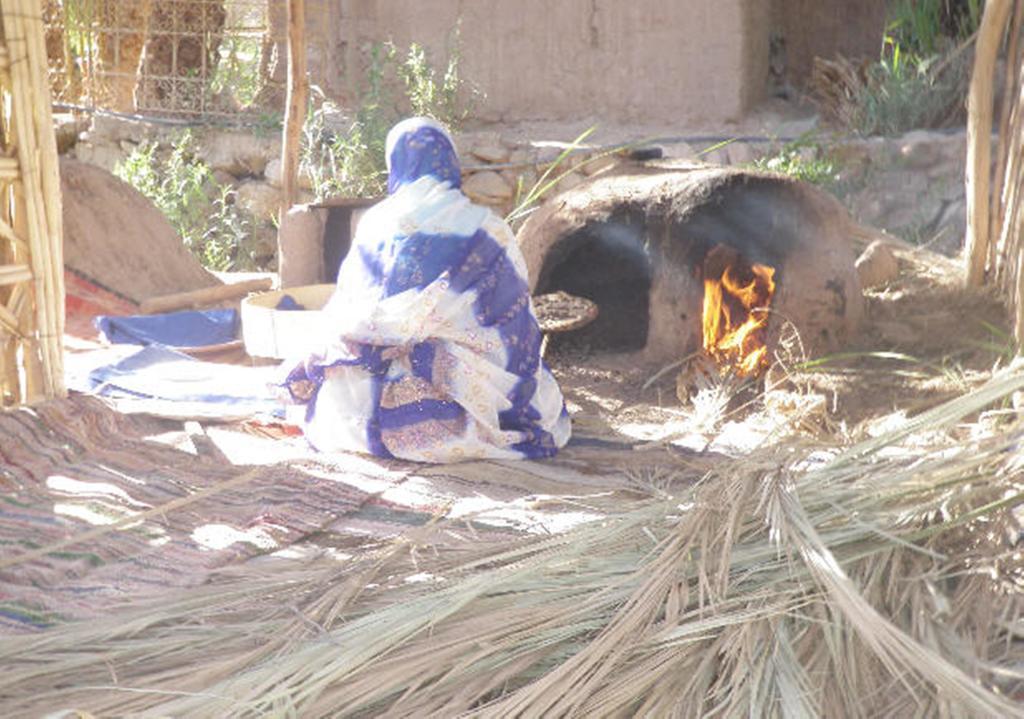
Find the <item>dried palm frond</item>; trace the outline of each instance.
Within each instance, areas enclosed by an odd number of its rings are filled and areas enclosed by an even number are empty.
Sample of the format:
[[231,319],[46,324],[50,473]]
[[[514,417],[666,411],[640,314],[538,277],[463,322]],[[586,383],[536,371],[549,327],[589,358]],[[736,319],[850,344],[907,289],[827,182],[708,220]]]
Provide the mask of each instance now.
[[[400,544],[350,566],[325,558],[308,561],[265,560],[177,597],[128,610],[109,621],[73,624],[0,643],[0,703],[15,714],[74,707],[103,715],[202,716],[480,716],[1023,716],[1022,570],[1011,510],[1024,502],[1024,426],[1009,423],[999,435],[972,434],[956,424],[1024,387],[1024,375],[1008,373],[972,393],[911,419],[899,430],[845,449],[782,445],[722,464],[700,482],[660,488],[658,496],[606,508],[607,516],[564,533],[500,544],[467,543],[452,551],[418,552],[415,564]],[[444,521],[405,541],[430,545],[430,531],[453,531]],[[925,432],[936,442],[929,452],[904,439]]]
[[825,122],[838,127],[853,128],[858,127],[861,97],[869,85],[867,63],[862,63],[856,65],[848,59],[840,56],[833,60],[818,57],[814,58],[808,88]]

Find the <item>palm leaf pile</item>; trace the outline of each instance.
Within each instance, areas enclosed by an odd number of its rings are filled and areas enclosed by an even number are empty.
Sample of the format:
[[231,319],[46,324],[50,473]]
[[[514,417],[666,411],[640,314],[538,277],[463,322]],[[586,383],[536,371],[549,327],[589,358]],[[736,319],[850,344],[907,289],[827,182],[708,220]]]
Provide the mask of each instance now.
[[[994,407],[1024,387],[1024,374],[999,375],[982,388],[916,417],[889,434],[843,449],[784,443],[738,459],[725,459],[697,481],[665,481],[632,498],[594,496],[590,506],[604,516],[563,533],[494,543],[472,538],[472,528],[442,521],[375,554],[345,563],[326,554],[311,559],[268,558],[228,572],[202,588],[128,609],[105,621],[64,625],[37,635],[0,642],[0,703],[12,714],[75,709],[100,715],[223,716],[694,716],[1024,716],[1024,625],[1020,612],[1024,572],[1013,510],[1024,501],[1024,424]],[[432,550],[435,537],[456,533],[466,540]]]

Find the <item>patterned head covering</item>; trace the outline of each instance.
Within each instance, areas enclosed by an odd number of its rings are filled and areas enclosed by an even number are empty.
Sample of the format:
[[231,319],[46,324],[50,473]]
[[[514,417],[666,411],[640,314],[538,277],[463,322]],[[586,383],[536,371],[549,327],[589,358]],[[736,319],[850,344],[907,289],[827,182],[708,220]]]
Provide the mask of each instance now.
[[416,117],[404,120],[393,127],[387,136],[386,147],[386,157],[389,174],[388,183],[388,193],[392,194],[402,186],[410,183],[424,176],[430,176],[442,182],[448,182],[451,188],[460,188],[461,176],[457,154],[451,137],[441,124],[429,118]]

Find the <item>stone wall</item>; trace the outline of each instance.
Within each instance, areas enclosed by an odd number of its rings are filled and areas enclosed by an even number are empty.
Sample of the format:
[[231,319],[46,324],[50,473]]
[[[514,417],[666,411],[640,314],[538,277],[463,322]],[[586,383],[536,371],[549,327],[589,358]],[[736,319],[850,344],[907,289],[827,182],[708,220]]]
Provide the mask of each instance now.
[[[964,173],[966,157],[966,134],[962,131],[916,131],[897,138],[838,139],[802,148],[805,159],[830,158],[836,166],[835,182],[829,189],[844,203],[858,221],[947,255],[956,255],[962,247],[966,224]],[[528,189],[560,149],[503,142],[496,133],[471,133],[459,138],[463,156],[469,168],[464,189],[474,200],[491,206],[502,215],[513,206],[518,177]],[[749,165],[759,158],[778,154],[780,142],[768,140],[733,143],[708,153],[702,152],[712,141],[678,142],[658,145],[666,158],[700,161],[723,165]],[[618,154],[593,159],[606,152],[598,148],[581,148],[556,174],[572,169],[554,190],[567,189],[625,160]],[[488,162],[496,163],[488,170]]]
[[[860,221],[949,255],[958,253],[962,245],[966,218],[964,175],[966,140],[964,132],[915,131],[902,137],[835,140],[800,150],[808,158],[826,154],[834,158],[838,176],[832,190]],[[199,151],[220,183],[236,189],[236,201],[256,218],[255,235],[266,256],[272,256],[276,246],[276,230],[271,217],[277,212],[280,194],[280,134],[208,130],[194,132]],[[495,131],[465,132],[455,137],[463,165],[463,190],[475,201],[489,206],[505,217],[566,148],[565,144],[510,139]],[[144,140],[171,143],[179,129],[97,115],[91,128],[74,142],[63,143],[72,157],[110,170]],[[779,151],[779,141],[734,142],[707,154],[702,153],[713,141],[673,142],[656,145],[668,159],[700,160],[723,165],[744,165]],[[582,147],[549,175],[549,180],[562,175],[550,194],[568,189],[627,160],[624,153],[609,152],[609,148]],[[307,178],[302,178],[304,202],[312,199]]]

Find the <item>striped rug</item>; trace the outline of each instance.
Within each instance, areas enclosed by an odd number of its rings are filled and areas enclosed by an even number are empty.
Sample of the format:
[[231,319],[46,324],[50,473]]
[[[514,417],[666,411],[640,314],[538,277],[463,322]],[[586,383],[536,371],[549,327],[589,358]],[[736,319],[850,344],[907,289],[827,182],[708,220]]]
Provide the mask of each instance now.
[[681,470],[678,460],[657,452],[636,452],[622,440],[581,429],[557,459],[541,462],[479,462],[442,466],[389,462],[355,455],[320,455],[306,448],[301,438],[248,431],[238,424],[199,428],[196,424],[117,412],[98,398],[76,395],[65,400],[0,413],[0,633],[40,631],[56,623],[101,616],[132,600],[201,584],[213,571],[273,553],[328,552],[342,561],[441,516],[464,518],[483,532],[555,531],[595,516],[585,510],[587,496],[632,491],[673,463],[678,471],[698,477],[703,468],[691,458]]
[[[114,413],[97,399],[79,396],[65,401],[0,413],[0,631],[36,630],[58,621],[100,614],[126,599],[201,583],[210,570],[282,548],[326,527],[365,502],[369,494],[350,485],[302,471],[300,465],[235,466],[217,457],[198,456],[151,439],[168,430],[167,423]],[[137,521],[88,542],[75,544],[35,559],[3,567],[21,555],[181,499],[193,497],[220,486],[228,486],[176,509]]]

